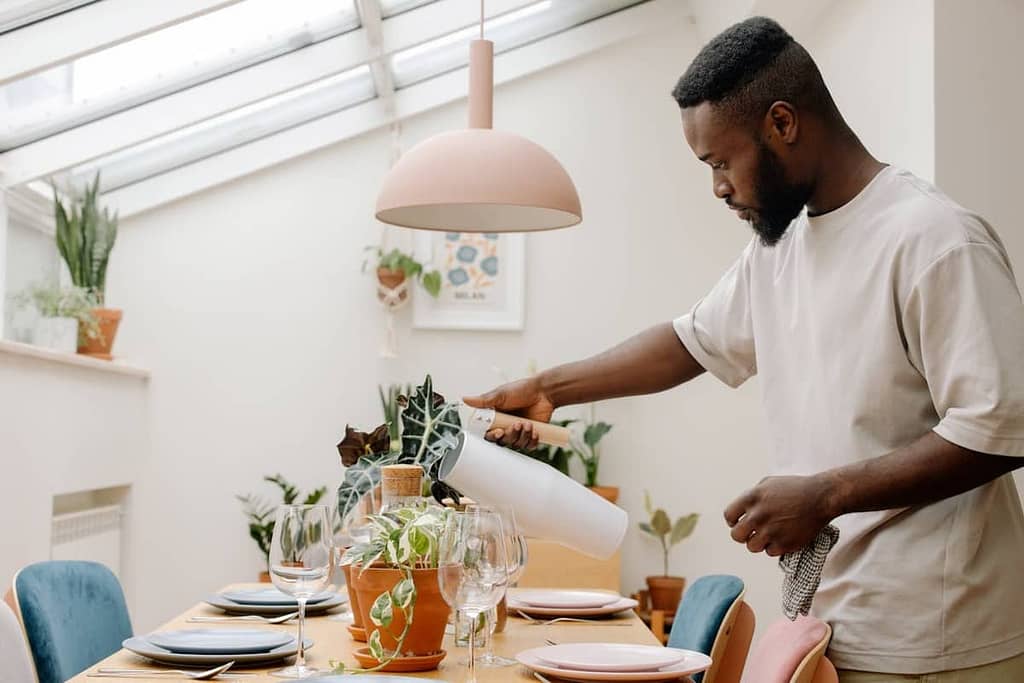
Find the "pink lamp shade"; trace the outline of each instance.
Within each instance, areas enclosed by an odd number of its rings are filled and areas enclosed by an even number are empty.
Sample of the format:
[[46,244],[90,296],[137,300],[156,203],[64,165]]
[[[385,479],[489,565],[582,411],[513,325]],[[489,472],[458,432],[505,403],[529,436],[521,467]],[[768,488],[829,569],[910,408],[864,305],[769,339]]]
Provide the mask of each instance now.
[[562,165],[542,147],[518,135],[492,129],[493,43],[476,39],[471,43],[469,117],[470,128],[439,134],[417,145],[401,157],[385,178],[376,206],[376,218],[386,223],[412,228],[460,232],[521,232],[547,230],[577,225],[582,219],[581,203],[574,184]]

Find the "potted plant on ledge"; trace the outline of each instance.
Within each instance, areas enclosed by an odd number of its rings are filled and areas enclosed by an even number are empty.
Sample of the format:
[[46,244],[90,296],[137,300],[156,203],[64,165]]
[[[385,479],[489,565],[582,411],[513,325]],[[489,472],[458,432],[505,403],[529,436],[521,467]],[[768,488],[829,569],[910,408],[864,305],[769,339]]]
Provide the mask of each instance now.
[[97,321],[98,332],[90,335],[80,328],[78,352],[89,356],[110,360],[112,347],[122,315],[122,310],[105,307],[105,283],[110,254],[116,240],[118,220],[117,213],[111,214],[106,208],[100,209],[98,205],[99,177],[98,172],[92,185],[87,185],[82,196],[73,198],[66,208],[54,187],[54,204],[56,228],[56,242],[60,253],[67,266],[74,285],[87,291],[97,302],[92,312]]
[[679,517],[673,524],[665,510],[653,508],[648,492],[644,492],[644,502],[649,521],[640,523],[638,528],[660,542],[663,555],[663,574],[659,576],[650,576],[646,578],[652,609],[664,611],[669,614],[674,614],[685,587],[685,577],[669,576],[669,553],[670,549],[691,535],[699,518],[698,514],[693,513]]
[[32,306],[38,315],[32,329],[32,343],[46,348],[75,354],[81,334],[92,337],[99,335],[99,328],[93,312],[96,304],[95,300],[87,290],[77,287],[62,288],[43,284],[35,284],[18,293],[13,299],[15,304],[21,306]]

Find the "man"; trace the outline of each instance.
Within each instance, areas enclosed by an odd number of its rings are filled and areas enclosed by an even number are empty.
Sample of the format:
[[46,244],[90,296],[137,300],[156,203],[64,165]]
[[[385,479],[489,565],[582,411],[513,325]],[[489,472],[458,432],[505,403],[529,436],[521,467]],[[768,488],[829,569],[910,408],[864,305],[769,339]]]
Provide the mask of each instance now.
[[[1024,517],[1011,473],[1024,459],[1024,311],[1005,249],[993,229],[924,181],[874,159],[846,125],[809,54],[773,21],[756,17],[729,28],[704,47],[674,88],[686,139],[696,156],[711,167],[714,193],[754,229],[755,237],[718,284],[690,312],[671,323],[660,324],[593,358],[560,366],[465,401],[547,421],[557,406],[665,390],[708,371],[732,387],[759,373],[770,432],[774,472],[724,509],[733,540],[774,557],[804,547],[830,522],[842,533],[827,562],[813,611],[835,629],[829,653],[844,681],[1024,681]],[[532,447],[537,439],[527,423],[488,436],[512,448]]]

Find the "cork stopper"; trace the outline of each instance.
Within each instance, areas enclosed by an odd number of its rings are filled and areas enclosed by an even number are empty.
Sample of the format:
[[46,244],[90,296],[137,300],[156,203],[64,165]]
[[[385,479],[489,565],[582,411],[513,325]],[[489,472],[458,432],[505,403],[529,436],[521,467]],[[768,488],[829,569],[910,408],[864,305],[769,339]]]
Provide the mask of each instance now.
[[402,464],[381,466],[382,493],[386,496],[396,496],[403,497],[421,495],[421,484],[424,471],[420,465]]

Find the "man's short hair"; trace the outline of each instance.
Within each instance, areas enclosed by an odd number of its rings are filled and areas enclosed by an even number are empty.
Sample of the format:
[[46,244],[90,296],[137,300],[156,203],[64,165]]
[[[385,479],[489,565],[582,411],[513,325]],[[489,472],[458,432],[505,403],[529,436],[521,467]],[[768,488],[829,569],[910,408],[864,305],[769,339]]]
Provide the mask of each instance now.
[[810,110],[824,116],[837,114],[833,100],[814,61],[804,48],[775,21],[764,17],[753,17],[726,29],[703,47],[677,83],[672,93],[681,108],[688,108],[706,102],[723,107],[740,120],[749,120],[763,116],[774,102],[782,100],[792,104],[800,110]]

